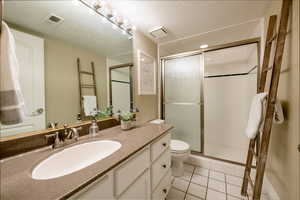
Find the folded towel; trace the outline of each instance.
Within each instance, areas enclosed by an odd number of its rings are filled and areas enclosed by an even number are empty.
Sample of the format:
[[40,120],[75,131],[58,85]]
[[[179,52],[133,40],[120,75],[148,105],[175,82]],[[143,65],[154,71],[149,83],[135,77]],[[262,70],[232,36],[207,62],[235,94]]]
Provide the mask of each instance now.
[[97,108],[97,101],[96,96],[83,96],[83,102],[84,112],[86,116],[92,116],[96,114]]
[[257,94],[253,97],[249,115],[248,123],[246,129],[246,134],[248,138],[253,139],[254,139],[259,131],[259,129],[263,119],[263,103],[266,97],[267,97],[267,93],[260,93],[258,94]]
[[15,47],[15,41],[13,36],[9,28],[5,22],[2,22],[2,30],[0,44],[1,48],[0,55],[0,120],[1,124],[6,125],[10,125],[19,123],[23,122],[25,117],[24,110],[24,101],[23,96],[21,92],[19,80],[19,73],[18,75],[19,66],[16,54]]

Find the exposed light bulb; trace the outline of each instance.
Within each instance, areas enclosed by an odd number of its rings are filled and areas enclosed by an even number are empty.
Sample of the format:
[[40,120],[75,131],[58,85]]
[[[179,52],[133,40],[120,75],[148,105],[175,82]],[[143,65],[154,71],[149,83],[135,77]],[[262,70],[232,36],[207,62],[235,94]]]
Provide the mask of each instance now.
[[117,18],[118,14],[116,10],[114,10],[113,9],[112,14],[115,18],[116,16]]
[[204,44],[199,46],[201,47],[199,48],[203,49],[208,47],[208,45],[206,44]]

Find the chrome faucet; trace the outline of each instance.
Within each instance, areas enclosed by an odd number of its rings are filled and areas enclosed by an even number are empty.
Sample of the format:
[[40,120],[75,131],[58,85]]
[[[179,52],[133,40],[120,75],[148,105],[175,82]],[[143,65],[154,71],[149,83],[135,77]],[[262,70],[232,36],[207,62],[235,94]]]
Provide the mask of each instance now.
[[[53,149],[61,147],[75,142],[79,140],[79,133],[78,131],[82,129],[82,127],[72,128],[68,128],[67,124],[65,124],[64,127],[64,132],[61,136],[60,133],[58,131],[52,134],[47,135],[45,136],[48,143],[49,139],[50,138],[54,138],[54,141],[52,145]],[[70,129],[70,131],[67,130]],[[64,137],[59,137],[62,136]]]
[[53,149],[58,148],[62,146],[63,146],[63,142],[59,137],[59,133],[58,131],[52,134],[50,134],[45,136],[46,138],[47,143],[49,140],[49,138],[54,138],[54,143],[53,141],[52,147]]
[[76,141],[80,140],[79,139],[79,134],[78,130],[81,130],[81,127],[77,128],[70,128],[70,130],[67,137],[69,139],[74,139]]

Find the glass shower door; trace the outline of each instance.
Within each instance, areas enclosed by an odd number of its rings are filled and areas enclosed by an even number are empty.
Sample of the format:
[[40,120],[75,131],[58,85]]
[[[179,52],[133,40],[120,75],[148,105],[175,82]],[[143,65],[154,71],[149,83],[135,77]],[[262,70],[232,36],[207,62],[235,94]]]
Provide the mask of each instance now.
[[201,84],[203,76],[203,60],[202,55],[195,55],[193,56],[184,57],[165,60],[164,65],[164,114],[166,122],[173,125],[174,127],[172,134],[172,138],[181,140],[186,142],[191,145],[191,150],[201,152],[201,101],[202,103],[201,90],[202,86]]

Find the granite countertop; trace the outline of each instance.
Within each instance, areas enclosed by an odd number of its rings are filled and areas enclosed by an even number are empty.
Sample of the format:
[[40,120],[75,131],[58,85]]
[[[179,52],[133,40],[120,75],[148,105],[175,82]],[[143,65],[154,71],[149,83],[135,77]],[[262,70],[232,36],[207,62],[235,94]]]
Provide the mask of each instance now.
[[[163,124],[159,125],[155,124],[146,123],[131,130],[124,131],[118,126],[100,131],[96,137],[90,138],[85,138],[80,140],[74,144],[57,149],[46,148],[36,151],[24,154],[3,160],[1,160],[1,177],[0,181],[1,187],[1,192],[0,199],[3,200],[42,200],[65,199],[73,193],[107,172],[111,169],[148,144],[171,129],[172,125]],[[49,156],[71,146],[92,141],[102,140],[107,139],[118,141],[122,144],[122,147],[117,151],[111,155],[85,168],[71,174],[56,178],[47,180],[35,180],[31,178],[31,172],[37,164]]]

